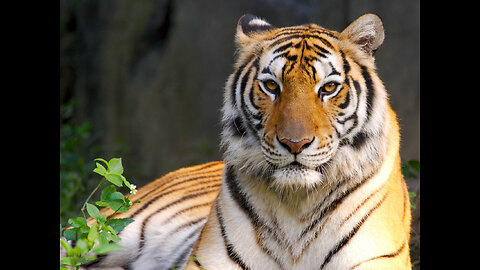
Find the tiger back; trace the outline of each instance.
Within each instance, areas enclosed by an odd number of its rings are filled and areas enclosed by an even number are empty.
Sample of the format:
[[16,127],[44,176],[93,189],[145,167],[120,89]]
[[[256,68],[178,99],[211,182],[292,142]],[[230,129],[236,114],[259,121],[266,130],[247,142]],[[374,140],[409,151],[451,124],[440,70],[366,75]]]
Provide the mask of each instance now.
[[225,85],[222,124],[222,139],[223,161],[185,168],[167,175],[141,188],[133,200],[142,199],[142,203],[134,206],[130,212],[114,215],[135,219],[119,235],[125,248],[111,253],[94,262],[95,267],[120,266],[130,269],[272,269],[289,270],[312,269],[411,269],[409,252],[410,204],[407,188],[401,173],[399,152],[400,136],[396,115],[389,105],[387,92],[375,69],[374,53],[384,41],[384,32],[381,20],[376,15],[368,14],[360,17],[341,32],[326,29],[315,24],[278,28],[252,15],[245,15],[238,21],[236,37],[237,50],[234,68]]

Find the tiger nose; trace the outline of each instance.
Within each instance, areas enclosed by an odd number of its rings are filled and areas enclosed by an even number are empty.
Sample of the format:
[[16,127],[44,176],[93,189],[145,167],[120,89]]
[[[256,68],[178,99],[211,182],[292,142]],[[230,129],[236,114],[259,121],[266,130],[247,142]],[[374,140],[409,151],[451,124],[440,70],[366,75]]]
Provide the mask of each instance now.
[[312,143],[314,139],[314,137],[311,139],[303,139],[298,141],[294,141],[286,138],[278,139],[278,136],[277,138],[282,146],[289,150],[290,153],[294,154],[298,154],[300,153]]

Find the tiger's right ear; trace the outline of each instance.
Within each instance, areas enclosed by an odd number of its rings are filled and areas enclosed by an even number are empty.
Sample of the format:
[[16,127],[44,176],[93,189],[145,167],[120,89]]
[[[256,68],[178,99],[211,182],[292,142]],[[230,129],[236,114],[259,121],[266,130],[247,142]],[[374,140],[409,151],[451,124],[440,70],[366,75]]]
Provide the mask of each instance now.
[[239,20],[237,24],[236,39],[236,43],[241,46],[245,46],[250,44],[256,41],[255,36],[257,34],[276,28],[266,21],[255,16],[250,14],[244,14]]

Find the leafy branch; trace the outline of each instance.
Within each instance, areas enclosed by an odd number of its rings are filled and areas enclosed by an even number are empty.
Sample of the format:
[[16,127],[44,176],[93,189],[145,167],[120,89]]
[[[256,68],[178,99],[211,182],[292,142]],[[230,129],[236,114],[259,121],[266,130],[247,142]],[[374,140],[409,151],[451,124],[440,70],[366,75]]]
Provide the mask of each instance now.
[[[80,265],[96,259],[97,255],[101,255],[124,248],[117,243],[122,239],[117,235],[121,231],[134,220],[129,218],[110,218],[117,213],[123,213],[129,210],[134,203],[139,203],[140,201],[131,202],[129,199],[130,194],[137,194],[136,186],[130,183],[123,175],[123,166],[121,162],[121,158],[113,158],[109,161],[97,157],[96,167],[93,171],[103,177],[101,181],[87,198],[81,209],[82,216],[68,219],[68,223],[72,226],[64,231],[61,227],[60,241],[61,245],[65,249],[67,256],[60,260],[61,265],[59,269],[64,270],[68,269],[65,265],[78,269]],[[98,189],[107,181],[114,185],[109,185],[102,189],[99,201],[95,201],[96,206],[88,202]],[[106,213],[101,213],[97,206],[102,207],[110,207],[115,213],[107,218]],[[126,196],[117,191],[116,187],[123,187],[127,187],[131,192]],[[86,219],[85,210],[95,221],[89,226]],[[106,167],[99,163],[100,162],[104,163]],[[73,247],[71,243],[75,243]]]

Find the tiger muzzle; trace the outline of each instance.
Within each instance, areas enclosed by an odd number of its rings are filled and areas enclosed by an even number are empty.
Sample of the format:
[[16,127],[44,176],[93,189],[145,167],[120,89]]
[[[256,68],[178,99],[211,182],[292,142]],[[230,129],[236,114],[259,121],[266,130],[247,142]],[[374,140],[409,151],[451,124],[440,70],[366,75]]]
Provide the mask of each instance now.
[[279,139],[277,136],[277,138],[281,145],[287,149],[291,153],[295,155],[300,153],[312,143],[315,137],[314,137],[310,139],[304,139],[297,141],[292,140],[285,138]]

